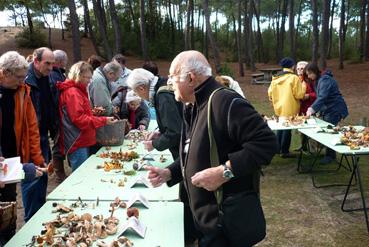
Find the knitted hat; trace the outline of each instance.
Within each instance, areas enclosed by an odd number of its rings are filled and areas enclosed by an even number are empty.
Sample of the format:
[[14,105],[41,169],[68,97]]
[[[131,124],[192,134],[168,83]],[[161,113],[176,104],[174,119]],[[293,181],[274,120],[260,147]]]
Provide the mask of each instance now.
[[280,59],[279,65],[283,68],[290,68],[294,66],[295,65],[295,61],[291,58],[290,57],[287,57],[283,58],[281,61]]
[[134,101],[141,101],[141,98],[136,94],[134,94],[136,93],[132,90],[128,92],[126,96],[126,101],[125,99],[126,103],[128,103]]

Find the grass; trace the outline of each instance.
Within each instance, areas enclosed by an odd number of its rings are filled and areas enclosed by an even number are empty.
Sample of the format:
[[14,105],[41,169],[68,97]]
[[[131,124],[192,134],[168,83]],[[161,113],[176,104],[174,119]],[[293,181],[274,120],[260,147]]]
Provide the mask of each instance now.
[[[364,213],[360,211],[348,213],[341,211],[341,205],[346,188],[345,186],[314,189],[311,178],[311,173],[300,174],[296,171],[297,165],[297,159],[282,159],[276,155],[270,165],[264,169],[265,174],[261,182],[261,197],[267,224],[267,238],[257,246],[361,246],[369,246],[369,235],[366,228]],[[316,182],[320,185],[335,183],[348,183],[350,173],[342,168],[336,173],[320,171],[326,169],[333,169],[338,166],[334,164],[323,166],[318,164],[316,168],[319,172],[315,172]],[[369,198],[369,176],[365,175],[369,173],[369,156],[362,156],[359,161],[364,190]],[[357,187],[355,185],[349,194],[347,207],[361,207],[361,202]],[[270,107],[267,103],[253,100],[252,104],[261,113],[272,114]],[[300,135],[294,131],[292,137],[291,151],[300,145]],[[305,166],[313,161],[313,156],[304,155],[303,160]]]

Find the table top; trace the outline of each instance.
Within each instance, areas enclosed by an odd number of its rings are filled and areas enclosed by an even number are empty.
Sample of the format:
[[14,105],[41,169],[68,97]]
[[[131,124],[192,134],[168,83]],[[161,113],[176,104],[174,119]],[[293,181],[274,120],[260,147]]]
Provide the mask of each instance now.
[[[119,152],[117,151],[121,150],[125,150],[124,151],[130,150],[129,144],[130,145],[133,143],[135,143],[131,140],[125,139],[122,145],[118,146],[111,146],[109,151]],[[139,154],[140,155],[144,155],[148,153],[148,152],[144,147],[143,143],[141,142],[135,142],[136,146],[133,150]],[[159,151],[155,149],[150,152],[150,155],[154,155],[158,156],[163,155],[172,157],[170,152],[169,149],[163,151]],[[107,151],[106,147],[102,147],[97,153],[98,154],[102,153]]]
[[362,146],[361,148],[357,150],[353,150],[348,146],[343,144],[335,145],[334,144],[335,141],[339,139],[343,135],[339,133],[337,134],[322,132],[317,133],[317,129],[299,129],[299,133],[300,132],[315,140],[320,143],[329,148],[332,149],[338,153],[342,154],[353,155],[362,155],[369,154],[369,147],[363,148]]
[[[133,242],[135,247],[152,246],[159,246],[163,247],[168,246],[173,247],[184,246],[184,234],[183,211],[183,204],[180,202],[151,202],[149,209],[139,206],[139,221],[147,227],[146,233],[144,239],[130,232],[125,232],[124,236],[128,237]],[[50,221],[56,218],[57,214],[53,212],[52,201],[48,201],[44,205],[17,233],[7,244],[6,247],[15,247],[24,246],[31,242],[32,236],[40,234],[40,231],[44,229],[42,223]],[[93,215],[103,214],[104,218],[109,216],[109,206],[110,202],[101,202],[93,209],[92,203],[88,203],[88,208],[84,209],[75,207],[74,212],[80,215],[84,213],[89,213]],[[116,235],[108,236],[104,241],[108,243],[118,237],[126,221],[126,209],[118,208],[113,215],[119,219],[118,230]],[[72,202],[64,201],[63,204],[69,207]],[[96,247],[96,242],[92,245]]]
[[[102,169],[97,169],[97,165],[103,165],[104,159],[95,156],[91,156],[62,183],[57,187],[47,196],[47,200],[76,200],[80,197],[85,200],[96,200],[97,196],[101,200],[113,200],[117,196],[123,200],[128,200],[137,193],[140,193],[150,201],[172,201],[178,199],[178,185],[171,187],[164,184],[158,188],[146,187],[142,185],[137,185],[132,188],[130,187],[139,176],[147,177],[147,171],[139,171],[133,176],[125,176],[121,170],[113,170],[106,172]],[[149,161],[154,166],[165,167],[171,163],[172,159],[168,157],[167,161],[163,163],[157,161]],[[129,162],[124,162],[124,166],[128,168],[127,170],[132,170],[133,161]],[[118,186],[119,182],[124,181],[125,178],[126,180],[123,187]]]
[[309,121],[306,123],[305,123],[298,125],[294,125],[284,126],[283,124],[284,120],[281,117],[277,123],[276,120],[268,120],[267,123],[271,130],[275,131],[276,130],[283,130],[302,129],[306,129],[320,127],[325,127],[331,124],[318,118],[310,118],[316,121]]

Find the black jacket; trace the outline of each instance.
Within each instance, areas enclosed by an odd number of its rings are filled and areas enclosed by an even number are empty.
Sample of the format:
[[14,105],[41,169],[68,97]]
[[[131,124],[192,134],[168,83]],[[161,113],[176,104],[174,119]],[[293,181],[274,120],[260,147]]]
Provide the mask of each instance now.
[[182,117],[182,110],[183,104],[175,100],[174,92],[172,90],[164,89],[167,84],[166,83],[167,80],[160,77],[155,87],[154,104],[158,126],[161,134],[159,138],[153,140],[153,147],[158,150],[161,151],[169,149],[172,154],[174,160],[178,158],[179,154],[179,145],[181,133]]
[[50,101],[51,105],[47,106],[46,110],[50,113],[46,114],[52,118],[48,120],[42,119],[41,114],[41,104],[45,101],[41,97],[40,85],[38,84],[40,80],[35,74],[34,67],[33,63],[31,63],[28,69],[27,75],[25,79],[26,84],[31,87],[31,97],[33,105],[35,109],[39,125],[39,128],[41,128],[41,121],[49,121],[50,125],[48,130],[50,131],[50,135],[53,139],[57,132],[59,127],[58,101],[59,93],[49,74],[48,78],[50,91],[51,94],[50,97]]
[[[214,96],[212,102],[212,115],[213,133],[216,140],[220,162],[223,164],[230,159],[235,177],[223,185],[223,194],[225,196],[243,191],[257,191],[261,166],[269,164],[272,158],[277,151],[277,143],[275,135],[247,100],[232,90],[220,90]],[[186,113],[182,130],[180,149],[180,158],[168,167],[172,174],[172,178],[167,184],[171,186],[183,180],[188,194],[190,207],[199,230],[204,234],[211,234],[216,228],[218,217],[218,209],[214,193],[193,186],[190,179],[195,173],[211,167],[210,163],[208,130],[207,121],[207,108],[208,98],[214,90],[222,86],[211,77],[195,90],[196,101],[190,114]],[[187,138],[189,140],[188,153],[183,153]]]

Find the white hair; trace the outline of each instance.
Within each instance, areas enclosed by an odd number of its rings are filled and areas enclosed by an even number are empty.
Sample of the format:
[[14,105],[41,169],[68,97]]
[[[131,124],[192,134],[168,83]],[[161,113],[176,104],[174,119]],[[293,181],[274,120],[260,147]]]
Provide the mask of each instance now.
[[68,58],[66,52],[62,50],[54,50],[53,52],[55,59],[56,62],[63,62],[67,63]]
[[130,88],[134,90],[135,89],[139,86],[143,85],[148,86],[149,86],[151,81],[154,80],[155,76],[150,72],[142,68],[136,68],[131,72],[127,79],[127,83]]
[[13,73],[17,70],[23,69],[27,69],[28,68],[28,64],[25,58],[17,52],[15,51],[9,51],[5,53],[0,57],[0,69],[2,70],[6,70],[12,73]]
[[106,64],[103,68],[103,72],[107,74],[110,73],[114,73],[116,75],[121,75],[122,73],[122,68],[120,64],[116,62],[110,62]]
[[304,67],[309,63],[306,61],[300,61],[298,62],[296,67],[300,66],[304,66]]
[[170,69],[170,73],[177,73],[182,72],[180,73],[192,72],[198,75],[208,76],[212,76],[212,70],[210,65],[207,60],[203,54],[197,51],[193,50],[194,51],[186,51],[182,52],[176,56],[172,62]]

